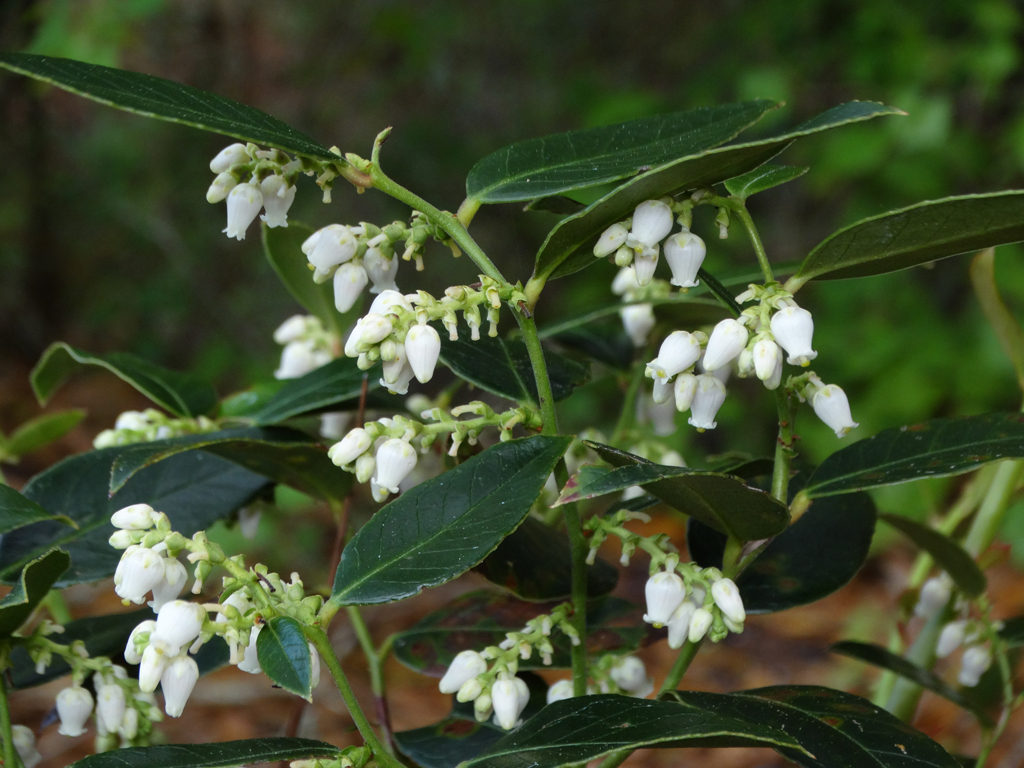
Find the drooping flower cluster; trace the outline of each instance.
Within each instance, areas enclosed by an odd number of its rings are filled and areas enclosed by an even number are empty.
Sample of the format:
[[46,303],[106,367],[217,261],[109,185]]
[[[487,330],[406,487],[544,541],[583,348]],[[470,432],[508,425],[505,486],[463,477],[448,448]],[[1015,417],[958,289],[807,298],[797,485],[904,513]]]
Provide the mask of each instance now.
[[310,315],[294,315],[286,320],[275,330],[273,338],[276,343],[283,346],[279,367],[274,373],[275,378],[281,380],[301,377],[325,365],[340,355],[340,341],[336,335],[327,331],[317,317]]
[[[588,665],[588,675],[587,694],[605,693],[616,693],[644,699],[654,691],[653,681],[647,674],[646,668],[641,659],[634,656],[620,656],[612,654],[605,654]],[[574,688],[572,679],[565,679],[552,683],[547,692],[546,699],[548,703],[574,697]]]
[[627,334],[635,347],[639,348],[646,345],[648,337],[656,322],[651,300],[667,297],[671,291],[669,283],[663,280],[653,279],[646,285],[641,286],[637,280],[636,274],[633,266],[625,266],[619,270],[612,283],[611,289],[614,294],[622,298],[627,303],[619,309],[619,314]]
[[[953,605],[959,617],[943,626],[936,647],[936,656],[941,659],[950,656],[960,647],[964,647],[958,675],[958,682],[965,687],[975,687],[993,662],[992,646],[987,637],[987,628],[984,622],[970,617],[970,602],[961,595]],[[921,588],[913,613],[928,621],[946,610],[954,593],[954,583],[949,575],[944,572],[925,581]]]
[[260,218],[270,227],[287,227],[287,212],[293,203],[296,192],[295,183],[300,173],[314,174],[315,163],[301,158],[294,159],[279,149],[264,150],[253,144],[236,143],[222,149],[210,163],[210,170],[217,175],[207,192],[207,200],[211,203],[227,202],[227,227],[223,230],[229,238],[244,239],[248,228],[263,209],[264,213]]
[[93,445],[95,449],[159,440],[188,435],[215,431],[219,428],[217,422],[202,416],[195,418],[172,418],[154,409],[144,411],[129,411],[121,413],[116,420],[114,428],[101,431],[94,440]]

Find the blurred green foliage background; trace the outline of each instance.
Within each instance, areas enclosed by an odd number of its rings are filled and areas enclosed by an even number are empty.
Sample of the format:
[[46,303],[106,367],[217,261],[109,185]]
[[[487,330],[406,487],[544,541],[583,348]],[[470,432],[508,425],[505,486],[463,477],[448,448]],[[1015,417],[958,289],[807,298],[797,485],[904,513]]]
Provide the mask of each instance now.
[[[770,97],[786,101],[757,131],[795,124],[833,105],[855,99],[884,101],[910,113],[805,139],[782,156],[781,162],[812,167],[807,176],[751,201],[773,261],[797,260],[835,228],[865,216],[948,195],[1021,187],[1024,168],[1024,66],[1021,10],[1013,0],[724,2],[520,0],[289,2],[154,0],[10,0],[0,6],[0,46],[124,67],[188,83],[262,108],[328,144],[366,155],[378,130],[395,126],[382,160],[394,178],[452,211],[463,198],[465,173],[484,154],[518,139],[725,101]],[[120,113],[4,72],[0,77],[0,142],[4,157],[0,206],[0,365],[30,366],[49,342],[63,339],[91,351],[128,350],[172,367],[199,369],[226,393],[270,376],[278,352],[270,332],[297,308],[267,266],[254,233],[241,244],[222,236],[224,210],[204,201],[209,160],[226,141],[213,135]],[[800,298],[815,313],[818,374],[846,388],[861,426],[855,437],[922,418],[1020,407],[1013,375],[970,292],[967,256],[889,276],[809,285]],[[766,454],[773,445],[773,406],[761,387],[741,383],[733,390],[714,433],[698,437],[686,426],[672,438],[688,459],[731,448]],[[555,218],[509,205],[482,210],[473,231],[507,276],[526,279],[536,249]],[[382,196],[337,186],[333,206],[322,206],[312,181],[304,178],[291,217],[312,223],[390,221],[407,213]],[[603,264],[549,286],[541,324],[610,300],[611,267]],[[601,412],[603,428],[614,424],[615,387],[598,381],[566,405],[567,424],[579,429]],[[711,272],[754,259],[740,232],[720,242],[709,219],[695,227],[708,242]],[[1006,300],[1019,317],[1024,306],[1024,269],[1017,246],[1000,249],[996,269]],[[884,507],[922,514],[941,499],[945,483],[918,483],[883,495]],[[469,260],[452,263],[438,247],[422,279],[428,291],[475,279]],[[838,447],[832,434],[808,414],[799,427],[808,456],[816,461]]]

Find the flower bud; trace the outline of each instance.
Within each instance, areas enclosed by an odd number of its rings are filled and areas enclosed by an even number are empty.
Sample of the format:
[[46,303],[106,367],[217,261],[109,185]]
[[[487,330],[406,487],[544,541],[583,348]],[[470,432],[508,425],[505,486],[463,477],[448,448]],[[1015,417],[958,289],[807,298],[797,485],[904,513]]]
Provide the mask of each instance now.
[[713,623],[713,616],[707,609],[700,607],[695,610],[691,618],[688,633],[688,640],[692,643],[700,642],[711,627]]
[[611,289],[615,295],[622,296],[633,293],[639,290],[641,286],[637,281],[635,271],[632,266],[628,266],[619,270],[612,282]]
[[634,656],[626,656],[611,668],[609,675],[618,687],[628,692],[639,690],[646,686],[647,675],[645,666],[641,660]]
[[465,650],[456,655],[439,684],[440,693],[451,694],[458,692],[464,684],[487,671],[487,662],[477,651]]
[[684,412],[690,408],[696,391],[697,383],[697,377],[692,374],[686,373],[676,377],[674,385],[674,394],[676,409],[680,412]]
[[672,274],[671,284],[684,288],[696,287],[699,283],[696,277],[706,255],[706,247],[702,239],[690,232],[686,231],[677,234],[669,238],[664,247],[664,254]]
[[671,380],[656,378],[654,381],[652,393],[652,400],[656,406],[666,403],[673,397],[673,385]]
[[187,578],[187,570],[178,560],[169,558],[165,562],[164,577],[152,590],[154,600],[149,602],[149,606],[154,612],[158,612],[167,603],[176,600],[184,589]]
[[127,530],[117,530],[108,538],[108,544],[115,549],[126,549],[130,546],[135,543],[132,536],[132,532]]
[[645,593],[647,612],[643,617],[644,621],[658,627],[669,623],[673,614],[682,602],[686,595],[685,585],[680,577],[673,572],[665,571],[660,571],[649,578],[645,586]]
[[383,315],[390,313],[399,314],[392,311],[396,306],[410,312],[414,311],[412,305],[408,299],[396,289],[383,289],[372,302],[368,313],[373,313]]
[[161,686],[164,697],[166,714],[171,717],[179,717],[182,713],[185,705],[199,677],[199,671],[196,662],[190,657],[186,655],[180,655],[167,665],[161,678]]
[[127,707],[123,716],[121,725],[118,732],[122,739],[130,741],[136,737],[138,733],[138,726],[139,712],[133,707]]
[[505,730],[510,730],[514,728],[520,713],[518,688],[512,679],[502,679],[495,682],[491,691],[492,704],[498,725]]
[[364,483],[370,480],[376,469],[376,461],[374,455],[369,453],[365,453],[358,458],[355,463],[356,476],[357,482]]
[[646,374],[656,380],[660,379],[665,381],[694,365],[700,357],[700,345],[696,337],[686,331],[674,331],[661,343],[658,356],[647,365]]
[[371,293],[378,294],[385,290],[398,290],[395,281],[399,260],[395,258],[387,258],[378,247],[370,247],[363,258],[363,265],[372,284]]
[[431,325],[416,325],[409,329],[405,342],[405,348],[409,363],[417,380],[421,383],[428,383],[431,379],[439,356],[441,345],[439,334]]
[[308,258],[314,251],[318,243],[321,236],[322,230],[318,230],[305,239],[301,246],[302,253]]
[[641,286],[645,286],[649,284],[653,278],[655,273],[659,258],[658,248],[654,248],[646,248],[640,253],[636,255],[633,261],[633,267],[637,282]]
[[477,697],[474,703],[474,714],[475,718],[478,722],[482,722],[486,720],[490,717],[492,710],[492,698],[490,693],[486,692]]
[[811,313],[802,308],[794,306],[787,306],[775,313],[770,320],[771,329],[776,341],[785,349],[788,354],[787,362],[792,365],[807,366],[809,362],[817,357],[817,353],[812,349],[813,321]]
[[376,471],[374,479],[377,484],[391,493],[399,493],[398,484],[415,468],[417,461],[417,455],[415,450],[408,442],[398,439],[389,439],[380,446],[376,453]]
[[342,440],[331,447],[328,451],[328,456],[335,465],[340,467],[351,464],[371,447],[373,442],[366,430],[362,428],[354,428]]
[[690,623],[697,606],[692,600],[686,599],[680,605],[673,614],[668,624],[668,645],[673,650],[681,648],[686,641],[688,636]]
[[696,377],[696,384],[691,405],[691,416],[688,420],[689,424],[701,431],[714,428],[718,425],[714,419],[726,396],[726,390],[724,384],[712,374],[702,374]]
[[306,341],[296,340],[287,343],[282,351],[279,367],[274,373],[275,379],[282,380],[299,378],[319,367],[319,360],[311,344]]
[[249,642],[243,653],[243,657],[236,666],[240,670],[252,674],[257,674],[262,673],[262,668],[258,659],[257,644],[257,638],[262,628],[261,626],[254,626],[250,632],[249,638]]
[[249,183],[242,183],[234,187],[227,196],[227,226],[223,231],[229,238],[234,237],[238,240],[244,239],[248,227],[255,219],[263,205],[263,197],[259,188]]
[[125,661],[130,664],[138,664],[142,661],[142,656],[137,649],[136,642],[136,637],[143,633],[153,633],[156,628],[156,624],[155,620],[148,620],[142,622],[133,629],[127,641],[124,653]]
[[653,311],[652,305],[646,303],[629,305],[621,308],[619,312],[624,327],[635,348],[643,347],[646,343],[648,335],[654,326],[656,321]]
[[914,609],[914,614],[927,620],[938,614],[947,604],[951,596],[951,583],[948,576],[942,575],[928,579],[921,588],[918,602]]
[[153,637],[158,637],[170,646],[180,649],[187,646],[198,637],[202,629],[203,623],[207,616],[206,612],[201,605],[181,600],[175,600],[163,605],[157,614],[156,627]]
[[478,679],[474,677],[466,681],[459,689],[456,698],[461,703],[473,701],[481,694],[483,690],[482,685]]
[[214,204],[224,201],[234,187],[238,185],[238,181],[233,174],[226,172],[222,172],[216,177],[208,189],[206,197],[208,203]]
[[91,693],[81,686],[71,686],[60,691],[56,697],[56,708],[61,724],[59,730],[59,734],[71,737],[78,736],[85,732],[84,726],[92,712],[93,706],[93,699]]
[[773,377],[781,356],[780,348],[775,342],[768,339],[762,339],[755,343],[753,350],[753,360],[755,375],[761,380],[767,382]]
[[593,251],[595,258],[603,258],[618,250],[626,241],[628,233],[625,227],[620,224],[614,224],[603,232],[594,247]]
[[936,647],[936,656],[939,658],[945,658],[954,652],[963,642],[965,638],[967,620],[959,620],[946,624],[943,628],[940,634]]
[[42,757],[36,747],[36,742],[34,734],[31,729],[23,725],[16,724],[11,726],[12,741],[16,751],[24,767],[25,768],[34,768],[42,761]]
[[975,687],[986,670],[992,665],[992,655],[990,649],[986,646],[974,646],[969,648],[964,652],[961,662],[961,666],[958,676],[958,682],[964,687]]
[[746,615],[742,600],[736,584],[730,579],[724,578],[715,582],[711,587],[711,593],[715,603],[725,616],[737,624],[744,622]]
[[282,345],[298,340],[305,336],[309,325],[307,316],[297,314],[290,317],[281,324],[273,333],[273,339],[275,343]]
[[631,235],[637,240],[645,245],[653,247],[666,237],[672,229],[673,223],[673,217],[671,209],[666,203],[660,200],[648,200],[638,205],[633,214]]
[[570,698],[574,696],[574,685],[572,679],[562,679],[552,684],[549,688],[546,695],[546,703],[551,704],[557,701]]
[[369,313],[360,320],[354,332],[359,332],[357,344],[365,347],[377,344],[387,338],[393,332],[393,325],[386,315]]
[[362,264],[350,262],[340,266],[334,275],[333,289],[337,312],[344,313],[349,311],[360,297],[368,282],[368,276]]
[[164,578],[165,558],[147,548],[139,547],[135,549],[128,548],[122,557],[119,566],[120,573],[115,573],[115,592],[122,598],[137,604],[144,602],[146,594]]
[[151,638],[142,655],[138,676],[140,691],[148,693],[152,693],[160,682],[164,670],[170,658],[174,656],[178,650],[154,634]]
[[347,226],[336,224],[332,224],[321,229],[315,247],[307,256],[309,263],[322,272],[327,272],[340,265],[352,259],[356,252],[358,245],[356,238]]
[[[227,606],[232,606],[238,611],[239,615],[244,616],[253,606],[243,590],[239,590],[234,592],[228,597],[221,601],[222,605]],[[226,614],[222,612],[218,612],[215,617],[215,622],[222,623],[228,622],[229,620]]]
[[117,683],[98,686],[96,690],[97,700],[97,718],[101,721],[107,731],[115,733],[121,728],[126,706],[126,698],[124,689]]
[[713,330],[708,341],[703,362],[704,370],[711,372],[726,365],[738,356],[746,346],[749,334],[745,326],[737,320],[729,318],[718,323]]
[[296,193],[296,186],[288,184],[282,176],[272,175],[264,179],[260,185],[265,213],[261,218],[270,228],[279,227],[287,227],[287,214],[294,200]]
[[211,172],[219,174],[229,170],[231,166],[249,162],[250,158],[243,143],[233,143],[220,151],[210,162],[210,168]]
[[853,421],[848,399],[844,391],[837,385],[832,384],[820,388],[813,396],[811,402],[816,415],[830,428],[834,430],[837,437],[842,438],[852,429],[860,425]]

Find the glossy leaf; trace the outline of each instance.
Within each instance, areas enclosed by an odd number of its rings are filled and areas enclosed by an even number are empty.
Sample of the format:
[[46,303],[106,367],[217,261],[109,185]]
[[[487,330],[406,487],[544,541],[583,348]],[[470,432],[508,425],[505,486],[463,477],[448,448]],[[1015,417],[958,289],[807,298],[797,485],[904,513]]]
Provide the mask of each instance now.
[[[786,529],[789,522],[789,509],[763,491],[748,485],[738,478],[714,472],[682,469],[655,464],[632,454],[601,444],[587,441],[587,445],[615,468],[611,470],[590,466],[578,474],[576,490],[570,489],[570,494],[578,492],[580,498],[607,493],[638,485],[673,508],[741,541],[757,540],[771,537]],[[563,490],[562,502],[568,499]]]
[[312,684],[312,667],[310,647],[303,633],[301,625],[293,618],[288,616],[275,616],[264,624],[257,637],[257,654],[260,666],[274,684],[307,700],[311,700]]
[[800,167],[766,164],[757,169],[725,181],[724,185],[731,196],[744,200],[751,196],[796,179],[805,174],[810,169],[806,167]]
[[1003,625],[999,632],[1000,637],[1007,643],[1008,647],[1012,648],[1024,646],[1024,615],[1003,620]]
[[[461,324],[457,341],[450,341],[446,332],[440,332],[442,341],[440,359],[459,377],[491,393],[520,402],[537,402],[536,383],[525,342],[520,338],[488,337],[484,331],[479,341],[472,341],[468,327]],[[545,358],[555,401],[569,397],[575,388],[589,380],[590,374],[588,365],[545,350]]]
[[115,493],[140,471],[185,452],[200,450],[223,458],[270,479],[323,499],[344,499],[351,485],[351,475],[341,470],[332,463],[323,447],[310,441],[304,433],[281,427],[267,427],[230,430],[166,439],[125,447],[113,463],[110,482],[110,492]]
[[881,512],[879,517],[911,539],[918,547],[928,553],[941,568],[947,572],[962,592],[973,598],[983,594],[987,586],[986,577],[972,557],[954,540],[934,529],[905,517]]
[[619,124],[579,130],[520,141],[484,157],[469,172],[466,185],[467,197],[485,203],[525,201],[615,181],[647,171],[652,167],[717,146],[731,139],[760,120],[767,112],[781,105],[760,99],[756,101],[706,107],[641,119]]
[[[470,649],[479,649],[500,643],[508,631],[519,631],[529,619],[551,611],[560,602],[528,603],[509,596],[486,591],[478,591],[464,595],[426,616],[411,628],[397,634],[393,646],[397,659],[415,671],[435,677],[441,677],[457,653]],[[643,607],[618,598],[609,597],[590,602],[587,613],[588,634],[587,647],[589,654],[633,652],[652,638],[657,639],[666,634],[642,623]],[[538,653],[519,663],[520,669],[567,668],[571,665],[570,644],[559,632],[551,638],[555,651],[550,668],[544,666]]]
[[69,566],[71,560],[66,553],[59,549],[53,549],[41,557],[26,564],[10,592],[0,600],[0,638],[7,638],[27,621],[42,600]]
[[57,440],[76,427],[86,415],[86,411],[79,409],[72,409],[38,416],[20,425],[6,441],[0,440],[0,459],[4,456],[19,458]]
[[576,213],[584,209],[586,205],[571,198],[560,195],[553,195],[532,200],[525,205],[523,211],[531,211],[551,213],[558,215],[568,215]]
[[[493,583],[503,587],[524,600],[537,601],[568,597],[571,593],[571,561],[568,537],[563,532],[556,530],[533,518],[527,518],[521,526],[503,540],[474,570]],[[610,593],[617,584],[618,570],[598,556],[593,565],[587,567],[587,591],[590,598]]]
[[217,406],[216,394],[211,385],[197,376],[175,372],[128,353],[116,352],[101,356],[82,351],[62,342],[57,342],[49,346],[31,373],[31,384],[40,403],[44,405],[67,378],[84,366],[97,366],[112,372],[151,400],[171,413],[180,417],[194,417],[209,413]]
[[0,54],[0,66],[107,105],[140,115],[182,124],[242,140],[322,158],[339,159],[313,139],[260,110],[196,88],[154,76],[61,58],[5,51]]
[[[876,523],[875,505],[867,493],[817,499],[808,510],[773,540],[759,557],[736,580],[746,611],[751,614],[777,612],[822,599],[848,584],[864,564],[868,554]],[[691,557],[703,567],[721,567],[726,540],[724,535],[692,518],[687,529],[687,545]]]
[[805,768],[955,768],[958,764],[942,747],[923,734],[865,699],[840,691],[822,687],[792,685],[750,690],[727,695],[680,691],[668,695],[673,700],[723,716],[741,718],[757,723],[777,725],[799,744],[799,749],[783,746],[773,747],[783,756]]
[[927,202],[868,218],[839,230],[810,251],[797,274],[787,283],[787,289],[794,290],[811,279],[838,279],[876,275],[900,270],[951,256],[1024,240],[1024,191],[1007,191],[987,194],[953,197]]
[[716,713],[704,701],[726,696],[722,694],[701,694],[701,705],[672,701],[647,700],[617,695],[595,695],[558,701],[550,705],[478,757],[465,763],[466,768],[536,768],[586,762],[623,748],[700,746],[729,747],[747,746],[768,747],[785,747],[800,752],[800,745],[780,727]]
[[290,381],[264,380],[257,383],[247,389],[233,393],[222,399],[219,407],[218,414],[221,418],[240,419],[249,418],[261,409]]
[[436,586],[460,575],[484,559],[509,534],[522,523],[554,467],[572,440],[568,437],[533,436],[497,444],[447,472],[418,485],[378,511],[345,547],[334,583],[332,602],[343,604],[367,604],[395,601],[418,593],[425,587]]
[[333,759],[340,752],[339,748],[325,742],[301,738],[285,737],[270,737],[213,743],[171,744],[146,747],[126,747],[88,756],[72,764],[69,768],[234,768],[238,766],[313,758]]
[[990,248],[980,253],[971,261],[970,274],[976,297],[1004,352],[1012,363],[1017,376],[1019,386],[1024,390],[1024,331],[1014,315],[1008,310],[999,293],[995,276],[994,249]]
[[258,425],[270,425],[298,416],[323,411],[353,400],[359,401],[365,376],[368,392],[380,387],[380,370],[378,365],[366,372],[359,370],[354,359],[339,358],[299,378],[290,380],[271,398],[261,407],[248,416]]
[[833,128],[889,114],[904,114],[898,110],[872,102],[852,102],[832,108],[791,130],[775,136],[746,143],[740,143],[701,152],[666,163],[622,184],[579,213],[566,217],[550,232],[537,255],[534,275],[549,277],[562,277],[585,268],[594,262],[592,247],[601,232],[609,226],[630,216],[637,205],[643,201],[715,184],[753,170],[777,155],[798,138]]
[[38,523],[21,528],[0,538],[0,579],[8,582],[15,578],[25,563],[55,546],[65,549],[71,557],[71,565],[57,586],[100,580],[113,574],[122,553],[109,546],[107,540],[114,531],[109,519],[113,512],[131,504],[144,502],[167,514],[176,530],[188,536],[240,508],[270,485],[265,478],[218,457],[199,451],[184,453],[141,471],[111,498],[108,491],[112,464],[124,449],[117,447],[76,455],[62,461],[31,479],[23,489],[24,495],[52,513],[66,515],[79,526],[77,530],[52,522]]
[[843,641],[834,644],[829,648],[834,652],[890,671],[954,703],[972,713],[987,727],[993,726],[991,720],[978,702],[948,684],[935,674],[894,653],[879,645],[853,641]]
[[992,413],[983,415],[946,419],[936,419],[912,425],[884,430],[872,437],[855,443],[832,454],[817,468],[808,481],[805,492],[813,498],[896,484],[928,477],[955,475],[976,469],[982,464],[1000,459],[1024,457],[1024,416],[1020,413]]
[[27,498],[9,486],[0,483],[0,534],[4,534],[30,524],[51,521],[74,528],[74,524],[70,519],[50,514],[38,504]]

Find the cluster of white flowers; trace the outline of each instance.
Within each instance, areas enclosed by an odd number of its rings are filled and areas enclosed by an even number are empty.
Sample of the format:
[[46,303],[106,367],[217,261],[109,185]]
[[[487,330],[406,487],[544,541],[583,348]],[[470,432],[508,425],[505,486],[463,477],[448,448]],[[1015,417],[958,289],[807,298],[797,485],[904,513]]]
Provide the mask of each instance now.
[[[607,654],[588,666],[589,678],[587,688],[587,694],[608,693],[619,693],[638,698],[645,698],[654,691],[653,679],[649,677],[642,660],[634,656],[618,656]],[[572,679],[564,679],[555,682],[548,689],[545,700],[549,703],[574,697],[574,685]]]
[[121,413],[116,420],[114,428],[101,431],[94,440],[93,446],[97,449],[165,439],[187,435],[215,431],[218,427],[218,423],[203,416],[196,418],[171,418],[153,408],[145,411],[129,411]]
[[340,343],[336,336],[325,329],[322,323],[317,317],[310,315],[294,315],[282,323],[274,332],[273,338],[276,343],[283,346],[279,367],[274,374],[275,378],[281,380],[299,378],[327,364],[337,357]]
[[301,172],[312,174],[313,170],[304,170],[302,159],[293,159],[279,149],[262,150],[255,144],[235,143],[221,150],[210,163],[210,170],[217,175],[207,192],[207,200],[211,203],[227,202],[227,227],[223,230],[228,236],[241,240],[245,238],[246,231],[263,209],[265,214],[260,218],[270,227],[287,227],[287,212],[293,203],[296,191],[295,182]]
[[108,663],[103,671],[96,672],[93,676],[93,682],[96,693],[95,703],[91,693],[76,680],[74,684],[61,690],[56,697],[56,709],[60,721],[59,734],[75,738],[86,732],[86,725],[95,708],[95,723],[97,734],[97,746],[100,751],[117,746],[118,741],[123,746],[130,746],[139,742],[139,737],[149,733],[152,723],[161,721],[163,717],[151,692],[142,691],[135,681],[129,679],[126,670],[122,667]]
[[[986,628],[982,622],[969,618],[970,602],[961,597],[954,603],[960,617],[946,624],[941,631],[936,647],[937,658],[945,658],[951,655],[961,646],[965,647],[960,664],[957,682],[966,687],[975,687],[993,662],[991,645],[986,641]],[[947,608],[953,593],[953,580],[944,572],[925,581],[921,588],[918,601],[914,609],[915,615],[929,621]]]
[[[643,620],[657,627],[668,626],[668,645],[674,649],[680,648],[684,642],[700,642],[708,633],[713,642],[720,640],[729,632],[742,633],[746,614],[738,589],[732,580],[724,577],[715,568],[700,569],[694,564],[688,564],[688,568],[672,567],[671,557],[664,570],[659,570],[650,577],[645,587],[647,610]],[[677,569],[689,577],[686,581],[677,573]]]

